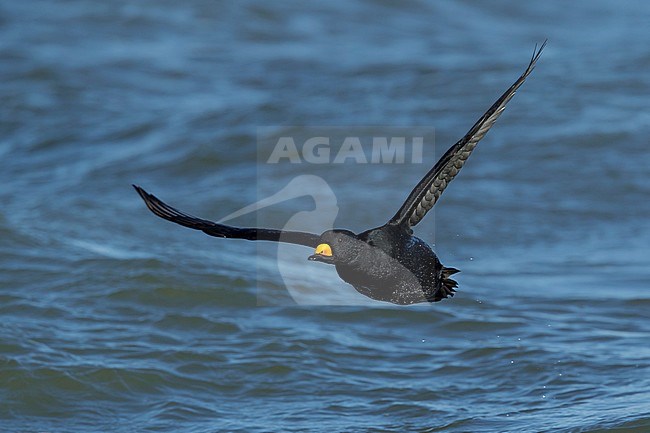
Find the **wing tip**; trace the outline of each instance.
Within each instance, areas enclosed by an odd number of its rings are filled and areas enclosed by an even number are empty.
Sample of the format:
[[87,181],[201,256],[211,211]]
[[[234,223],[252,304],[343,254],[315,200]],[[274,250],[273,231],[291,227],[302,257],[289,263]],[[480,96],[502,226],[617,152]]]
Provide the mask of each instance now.
[[148,195],[149,195],[143,188],[138,185],[134,184],[131,184],[131,185],[135,190],[140,197],[147,203]]
[[144,202],[147,207],[151,212],[160,217],[169,220],[173,220],[172,218],[176,217],[181,215],[175,215],[179,212],[172,208],[171,208],[159,199],[154,195],[149,193],[141,187],[132,183],[133,187]]
[[524,77],[528,76],[532,71],[541,55],[548,42],[548,37],[538,46],[537,42],[535,45],[532,56],[528,66],[524,74]]
[[141,198],[145,203],[149,209],[153,211],[152,207],[151,209],[151,204],[157,202],[155,201],[159,201],[155,196],[149,193],[141,187],[135,184],[132,184],[132,186],[136,191]]
[[206,232],[206,230],[212,229],[217,225],[213,222],[208,220],[204,220],[185,213],[167,204],[154,195],[145,190],[137,185],[131,184],[140,196],[149,210],[158,217],[192,229],[203,231],[213,236],[227,237]]

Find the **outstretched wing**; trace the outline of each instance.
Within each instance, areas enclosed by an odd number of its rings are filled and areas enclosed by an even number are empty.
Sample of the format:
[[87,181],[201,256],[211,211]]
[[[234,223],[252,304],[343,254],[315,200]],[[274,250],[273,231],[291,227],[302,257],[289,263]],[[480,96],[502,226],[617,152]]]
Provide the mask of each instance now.
[[524,72],[515,82],[489,109],[473,126],[466,135],[449,149],[435,165],[415,187],[394,217],[390,220],[389,224],[406,224],[410,227],[414,226],[420,222],[426,214],[434,205],[447,186],[455,177],[479,142],[494,124],[518,89],[532,71],[546,44],[545,40],[539,49],[535,48],[530,63]]
[[289,243],[307,246],[314,248],[320,243],[318,235],[304,232],[286,231],[271,229],[233,227],[194,217],[178,210],[170,206],[163,202],[155,196],[147,192],[139,186],[132,185],[150,210],[156,215],[167,220],[189,228],[202,231],[207,234],[215,237],[270,241]]

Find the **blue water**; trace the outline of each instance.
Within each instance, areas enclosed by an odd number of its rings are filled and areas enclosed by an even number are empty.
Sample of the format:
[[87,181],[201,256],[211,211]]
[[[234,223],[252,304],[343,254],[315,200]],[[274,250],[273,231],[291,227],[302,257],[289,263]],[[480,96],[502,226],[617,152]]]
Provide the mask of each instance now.
[[[0,432],[225,432],[403,432],[539,432],[650,432],[650,169],[648,96],[650,92],[649,3],[640,1],[516,2],[333,1],[308,4],[295,2],[47,1],[0,2]],[[442,263],[461,269],[457,297],[432,305],[396,307],[362,298],[327,266],[306,261],[309,249],[215,239],[160,220],[148,212],[129,185],[137,182],[184,211],[216,220],[282,189],[299,176],[313,173],[328,182],[339,209],[334,225],[359,231],[384,223],[445,148],[459,138],[524,69],[536,43],[550,40],[536,69],[416,234],[434,245]],[[377,129],[429,127],[435,130],[435,146],[425,147],[422,164],[266,164],[259,158],[261,130],[289,131],[363,126]],[[314,200],[304,196],[271,206],[232,222],[282,227],[298,212],[314,210]],[[327,229],[314,219],[314,231]]]

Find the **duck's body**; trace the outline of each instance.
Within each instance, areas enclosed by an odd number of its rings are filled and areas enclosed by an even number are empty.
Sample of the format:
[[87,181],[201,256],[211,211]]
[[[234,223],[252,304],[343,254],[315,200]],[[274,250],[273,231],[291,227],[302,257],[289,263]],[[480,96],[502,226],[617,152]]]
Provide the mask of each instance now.
[[424,241],[413,235],[411,230],[403,226],[388,224],[380,227],[366,231],[357,235],[346,230],[332,230],[321,235],[321,241],[331,246],[332,256],[317,254],[310,256],[310,260],[334,264],[340,278],[350,284],[360,293],[373,299],[398,304],[410,304],[424,302],[435,302],[452,295],[457,282],[447,278],[458,270],[443,267],[432,248]]
[[430,246],[422,240],[414,236],[412,228],[419,223],[436,202],[447,186],[454,178],[478,143],[492,126],[503,111],[506,105],[531,72],[545,44],[535,51],[527,69],[517,80],[474,125],[464,137],[451,147],[415,187],[397,212],[385,225],[356,234],[347,230],[329,230],[320,235],[302,232],[294,232],[269,229],[232,227],[197,218],[174,209],[139,187],[133,185],[150,210],[158,216],[181,225],[202,231],[216,237],[285,242],[316,248],[309,260],[335,265],[338,275],[360,293],[373,299],[398,304],[408,304],[439,301],[454,294],[457,283],[449,277],[459,270],[444,267]]

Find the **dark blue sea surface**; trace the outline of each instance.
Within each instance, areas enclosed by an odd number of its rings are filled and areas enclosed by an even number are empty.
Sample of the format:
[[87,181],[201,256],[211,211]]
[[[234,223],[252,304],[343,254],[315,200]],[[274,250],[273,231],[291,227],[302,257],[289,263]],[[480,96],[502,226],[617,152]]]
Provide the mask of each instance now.
[[[649,1],[445,2],[381,0],[311,2],[26,0],[0,4],[0,432],[407,432],[649,432],[650,418],[650,5]],[[228,221],[235,224],[283,227],[296,215],[313,215],[313,232],[329,228],[314,210],[326,197],[335,197],[336,226],[359,231],[385,223],[445,149],[459,139],[525,68],[535,46],[549,38],[537,67],[429,216],[416,227],[416,234],[433,245],[443,264],[461,269],[457,296],[435,304],[398,307],[364,298],[339,279],[332,267],[307,261],[308,248],[215,239],[164,221],[148,212],[129,184],[137,183],[183,210],[215,221],[282,190],[295,179],[322,179],[327,186]],[[341,131],[360,127],[386,131],[425,127],[435,130],[435,145],[424,146],[422,163],[354,164],[267,163],[259,157],[265,130],[286,134],[318,128]]]

